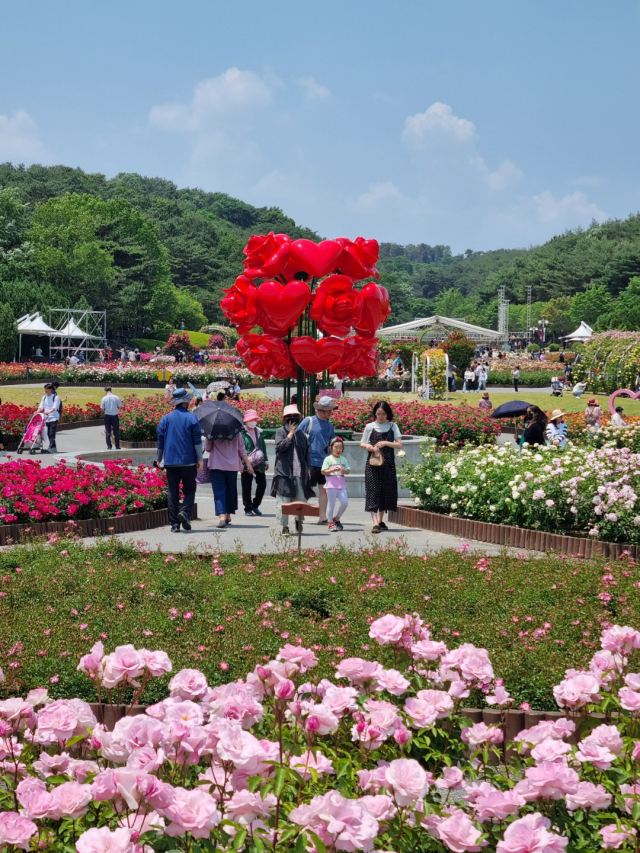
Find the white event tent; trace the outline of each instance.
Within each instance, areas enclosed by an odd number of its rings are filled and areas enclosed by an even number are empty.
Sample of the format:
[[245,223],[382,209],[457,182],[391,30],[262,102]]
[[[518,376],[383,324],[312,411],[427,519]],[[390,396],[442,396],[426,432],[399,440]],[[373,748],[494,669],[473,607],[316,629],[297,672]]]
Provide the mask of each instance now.
[[589,340],[593,334],[593,329],[582,320],[579,326],[572,334],[563,337],[565,341],[577,343],[578,341],[583,343]]

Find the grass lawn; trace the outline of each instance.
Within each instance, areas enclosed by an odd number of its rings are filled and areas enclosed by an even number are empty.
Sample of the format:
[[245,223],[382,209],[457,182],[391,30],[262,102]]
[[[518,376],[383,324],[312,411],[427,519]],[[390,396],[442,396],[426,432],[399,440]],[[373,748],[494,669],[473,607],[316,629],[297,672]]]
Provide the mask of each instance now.
[[[0,399],[4,402],[36,407],[44,394],[43,387],[45,383],[43,382],[41,387],[37,388],[11,385],[7,386],[0,386]],[[104,389],[99,387],[93,388],[80,388],[72,386],[60,386],[60,396],[62,401],[70,404],[83,405],[87,403],[94,403],[99,404],[104,395]],[[132,396],[138,398],[145,398],[157,395],[161,392],[157,389],[134,388],[128,389],[117,389],[113,391],[122,399],[126,396]]]
[[[519,399],[538,406],[544,411],[550,411],[558,407],[567,412],[584,412],[589,397],[595,396],[604,412],[608,413],[608,403],[609,395],[599,394],[593,395],[587,392],[579,399],[574,398],[570,392],[565,392],[562,398],[552,397],[550,391],[534,392],[523,387],[517,395],[513,390],[503,389],[496,391],[490,391],[490,398],[494,408],[505,402]],[[481,395],[477,391],[469,394],[458,391],[449,395],[449,401],[426,401],[416,395],[390,392],[382,392],[380,397],[389,401],[393,406],[393,402],[406,402],[410,400],[418,400],[427,405],[440,405],[446,402],[452,405],[461,406],[466,405],[476,408]],[[628,398],[621,398],[616,402],[623,407],[626,415],[635,416],[640,416],[640,400],[635,401]]]
[[[518,702],[529,701],[534,708],[554,709],[551,687],[561,679],[566,667],[582,667],[597,648],[603,622],[640,627],[640,567],[625,559],[609,564],[548,556],[532,560],[502,555],[481,560],[452,550],[425,557],[409,555],[397,540],[377,549],[316,551],[255,556],[232,553],[174,557],[107,540],[90,549],[66,539],[52,545],[18,546],[0,553],[0,653],[5,676],[4,689],[10,694],[45,684],[53,695],[94,699],[90,682],[75,671],[79,657],[101,638],[108,652],[121,643],[168,651],[175,668],[202,668],[212,685],[242,677],[258,663],[270,660],[286,642],[312,645],[320,659],[317,675],[330,676],[341,657],[360,656],[392,665],[391,651],[379,648],[368,636],[368,621],[385,613],[418,612],[431,626],[433,636],[453,648],[467,641],[489,649],[495,671]],[[151,699],[164,697],[167,679],[156,679]],[[606,606],[597,596],[605,590],[613,596]]]

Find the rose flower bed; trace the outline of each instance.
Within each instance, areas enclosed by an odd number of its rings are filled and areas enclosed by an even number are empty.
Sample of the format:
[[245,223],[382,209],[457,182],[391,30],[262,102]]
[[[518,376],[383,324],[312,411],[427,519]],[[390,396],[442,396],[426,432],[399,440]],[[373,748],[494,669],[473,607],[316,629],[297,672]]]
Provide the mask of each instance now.
[[[370,620],[365,656],[340,657],[328,678],[319,678],[317,648],[302,637],[279,636],[270,655],[236,679],[213,687],[197,665],[179,670],[148,632],[144,645],[98,640],[81,655],[76,671],[101,705],[97,713],[81,698],[51,700],[43,687],[0,702],[3,761],[0,844],[25,849],[75,850],[79,853],[137,853],[141,851],[306,851],[452,851],[456,853],[558,853],[567,850],[636,849],[640,816],[640,671],[640,631],[613,623],[603,628],[585,668],[568,670],[553,689],[565,717],[538,723],[507,743],[504,712],[492,724],[470,722],[461,711],[471,693],[481,692],[489,705],[503,712],[513,705],[509,684],[495,673],[488,649],[468,643],[446,644],[414,613],[404,615],[401,609]],[[138,716],[124,716],[110,732],[99,721],[104,709],[123,700],[143,701],[157,682],[170,693]],[[508,744],[511,748],[507,766],[500,761]],[[601,719],[587,718],[586,712],[601,712]]]
[[[14,441],[22,438],[27,425],[35,413],[35,408],[11,403],[3,403],[0,407],[0,428],[7,441]],[[61,423],[67,423],[99,419],[102,415],[100,406],[92,403],[81,406],[64,403],[62,412]]]
[[531,449],[526,446],[521,451],[512,445],[495,448],[464,448],[458,453],[440,461],[426,447],[424,463],[408,467],[406,482],[418,506],[426,510],[483,521],[573,535],[587,535],[602,540],[633,545],[640,544],[640,454],[607,446],[598,449],[568,445],[563,452],[549,446]]
[[63,459],[60,464],[44,467],[37,460],[23,459],[8,462],[0,466],[0,524],[74,520],[118,516],[128,513],[137,513],[166,506],[166,480],[158,470],[143,467],[131,468],[123,461],[105,461],[104,468],[80,462],[74,467],[65,464]]
[[[427,406],[417,401],[393,403],[394,419],[403,435],[436,437],[438,445],[455,445],[493,443],[500,431],[499,423],[476,409],[445,405]],[[153,441],[156,437],[156,428],[160,418],[170,410],[170,404],[161,397],[128,402],[121,411],[121,437],[126,440],[142,440]],[[341,399],[331,419],[336,429],[345,429],[360,433],[372,419],[371,412],[374,401]],[[263,428],[276,428],[282,425],[282,402],[257,395],[244,395],[240,402],[234,402],[241,410],[256,409],[261,417]]]

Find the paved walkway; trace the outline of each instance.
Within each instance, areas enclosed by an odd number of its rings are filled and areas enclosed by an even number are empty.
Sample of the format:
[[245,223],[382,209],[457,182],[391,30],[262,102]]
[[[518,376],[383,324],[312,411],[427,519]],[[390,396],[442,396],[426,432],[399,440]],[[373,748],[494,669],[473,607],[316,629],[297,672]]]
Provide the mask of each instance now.
[[[145,541],[150,547],[164,551],[209,550],[239,550],[253,554],[282,551],[284,547],[297,547],[297,536],[283,537],[275,521],[275,500],[269,497],[263,499],[263,517],[246,517],[242,509],[234,517],[232,524],[224,529],[218,529],[212,493],[210,486],[199,486],[196,498],[200,519],[194,522],[192,531],[173,534],[168,527],[142,532],[138,535],[121,534],[117,537],[123,540]],[[329,533],[327,526],[320,526],[312,519],[304,527],[303,548],[331,547],[341,543],[351,547],[402,539],[413,553],[423,553],[460,547],[464,539],[423,530],[392,525],[389,532],[378,535],[371,534],[372,523],[369,513],[364,512],[364,499],[352,498],[343,520],[345,530],[341,533]],[[40,460],[43,465],[51,465],[63,458],[71,465],[83,453],[107,450],[102,426],[95,426],[60,432],[57,437],[58,455],[22,456]],[[479,554],[496,554],[500,552],[500,546],[470,541],[469,546]],[[86,544],[94,544],[95,540],[88,537]],[[511,437],[506,436],[501,439],[512,441]],[[6,461],[6,457],[1,457],[0,463]]]

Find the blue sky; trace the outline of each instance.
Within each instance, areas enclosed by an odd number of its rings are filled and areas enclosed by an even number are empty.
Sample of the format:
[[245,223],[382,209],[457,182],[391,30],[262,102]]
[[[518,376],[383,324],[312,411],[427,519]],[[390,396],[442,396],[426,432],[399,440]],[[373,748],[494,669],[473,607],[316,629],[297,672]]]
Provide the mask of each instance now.
[[383,240],[450,244],[455,251],[531,245],[596,218],[623,217],[640,209],[640,177],[638,166],[640,67],[640,1],[532,0],[404,0],[325,0],[321,3],[194,0],[115,0],[3,1],[0,34],[0,161],[61,163],[109,175],[128,170],[168,178],[180,185],[223,191],[256,205],[274,205],[326,237],[363,235]]

